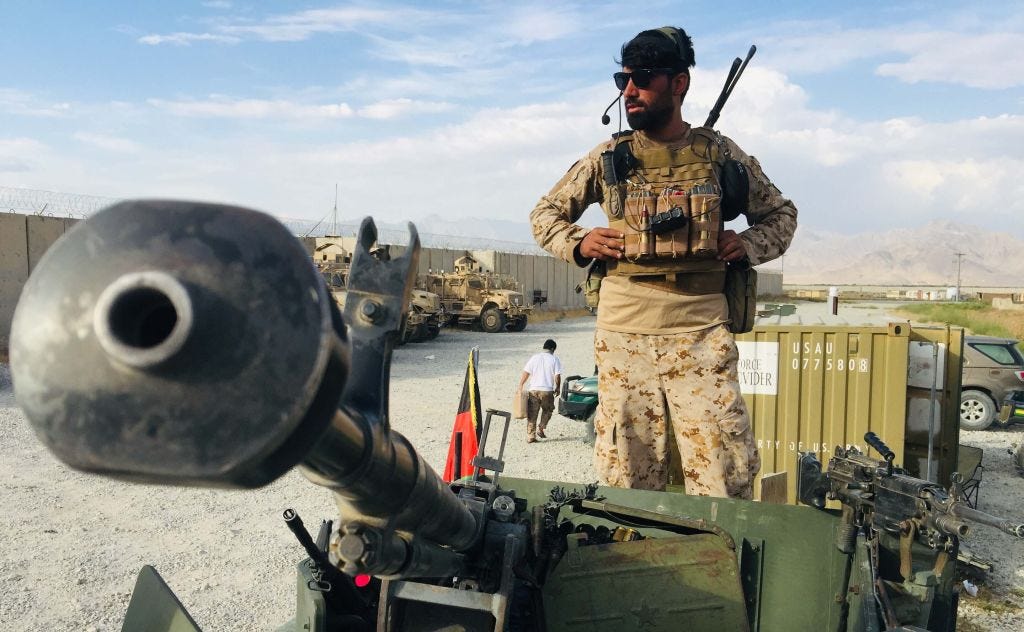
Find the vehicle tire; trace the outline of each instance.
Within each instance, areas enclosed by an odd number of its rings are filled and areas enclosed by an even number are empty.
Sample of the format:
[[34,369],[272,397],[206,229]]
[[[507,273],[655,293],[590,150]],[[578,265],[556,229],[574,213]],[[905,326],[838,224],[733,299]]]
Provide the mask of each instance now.
[[410,337],[411,342],[419,343],[424,341],[428,339],[428,329],[426,323],[422,323],[416,326]]
[[508,330],[511,332],[519,332],[524,331],[528,323],[528,319],[525,315],[521,318],[515,320],[508,324]]
[[432,340],[437,338],[440,332],[440,325],[428,325],[427,330],[427,339]]
[[585,430],[586,434],[586,442],[589,444],[594,444],[596,439],[596,430],[594,425],[596,414],[596,405],[585,420],[586,426]]
[[505,315],[501,311],[493,307],[483,311],[480,320],[481,326],[484,331],[490,333],[496,333],[504,330],[506,323]]
[[960,428],[973,431],[987,429],[993,422],[996,415],[996,405],[988,394],[978,390],[971,389],[962,391],[960,401]]

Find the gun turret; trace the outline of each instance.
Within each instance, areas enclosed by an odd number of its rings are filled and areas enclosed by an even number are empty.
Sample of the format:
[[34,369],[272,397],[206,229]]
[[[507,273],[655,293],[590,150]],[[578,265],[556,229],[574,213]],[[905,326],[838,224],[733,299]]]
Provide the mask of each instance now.
[[313,481],[334,491],[345,526],[337,552],[346,571],[394,577],[431,577],[453,575],[466,551],[482,539],[482,502],[456,497],[403,436],[390,428],[387,416],[390,354],[406,306],[419,251],[418,235],[410,223],[410,243],[402,257],[381,262],[368,254],[378,235],[371,219],[363,221],[350,275],[344,319],[296,238],[270,216],[236,207],[162,201],[119,203],[76,225],[45,254],[25,287],[14,317],[11,341],[11,366],[17,401],[48,448],[64,462],[78,469],[148,483],[250,488],[267,484],[297,465]]

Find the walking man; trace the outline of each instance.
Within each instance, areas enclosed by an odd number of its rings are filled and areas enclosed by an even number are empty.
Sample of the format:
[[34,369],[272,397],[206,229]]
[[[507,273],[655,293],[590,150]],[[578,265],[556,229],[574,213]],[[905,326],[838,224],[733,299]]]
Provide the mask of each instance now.
[[[796,228],[797,209],[768,179],[757,160],[714,129],[692,126],[682,119],[681,105],[690,86],[690,69],[695,64],[692,40],[681,28],[665,27],[641,32],[621,47],[621,71],[613,74],[632,131],[620,132],[578,161],[530,213],[536,242],[554,255],[583,267],[595,259],[607,262],[608,272],[600,288],[594,352],[599,374],[599,405],[596,417],[595,470],[605,483],[613,486],[662,490],[668,481],[671,441],[677,443],[687,494],[749,499],[761,463],[738,382],[738,351],[731,332],[726,289],[727,264],[746,267],[772,260],[785,252]],[[576,224],[586,208],[599,202],[608,218],[608,226],[591,229]],[[743,214],[749,227],[739,233],[724,229],[724,222]]]
[[[548,338],[543,345],[543,351],[532,356],[524,367],[519,387],[523,389],[529,380],[527,407],[527,443],[536,443],[537,437],[546,438],[544,431],[553,411],[555,393],[560,389],[562,368],[559,358],[553,354],[557,346],[554,340]],[[539,427],[537,421],[538,413],[540,418]]]

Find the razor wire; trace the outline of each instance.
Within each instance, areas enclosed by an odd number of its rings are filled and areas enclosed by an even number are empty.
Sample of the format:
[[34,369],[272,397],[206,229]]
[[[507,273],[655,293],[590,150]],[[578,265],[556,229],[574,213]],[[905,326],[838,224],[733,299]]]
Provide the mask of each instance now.
[[120,201],[121,199],[72,193],[9,187],[0,187],[0,211],[4,212],[61,217],[84,218],[105,207]]
[[[75,218],[83,219],[107,206],[120,202],[125,199],[73,193],[0,186],[0,212]],[[456,250],[490,250],[518,254],[546,255],[547,253],[535,244],[490,238],[418,232],[422,247]],[[335,231],[322,220],[299,219],[273,215],[291,232],[298,237],[356,237],[360,222],[346,222],[338,223]],[[402,246],[408,243],[409,235],[405,228],[378,226],[378,241],[383,244]]]

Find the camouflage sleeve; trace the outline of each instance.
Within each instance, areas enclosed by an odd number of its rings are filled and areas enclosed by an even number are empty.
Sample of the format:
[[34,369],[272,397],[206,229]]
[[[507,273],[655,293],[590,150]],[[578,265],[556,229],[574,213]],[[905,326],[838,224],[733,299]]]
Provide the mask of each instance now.
[[793,202],[784,197],[764,173],[757,159],[746,154],[731,139],[726,139],[732,156],[747,168],[750,186],[748,211],[746,215],[749,228],[739,234],[752,265],[758,264],[773,260],[785,253],[790,244],[797,226],[797,210]]
[[573,165],[548,194],[542,197],[530,214],[533,235],[538,244],[554,256],[581,266],[586,265],[587,261],[577,261],[574,257],[574,250],[590,229],[575,224],[589,205],[603,201],[601,165],[599,152],[595,150]]

